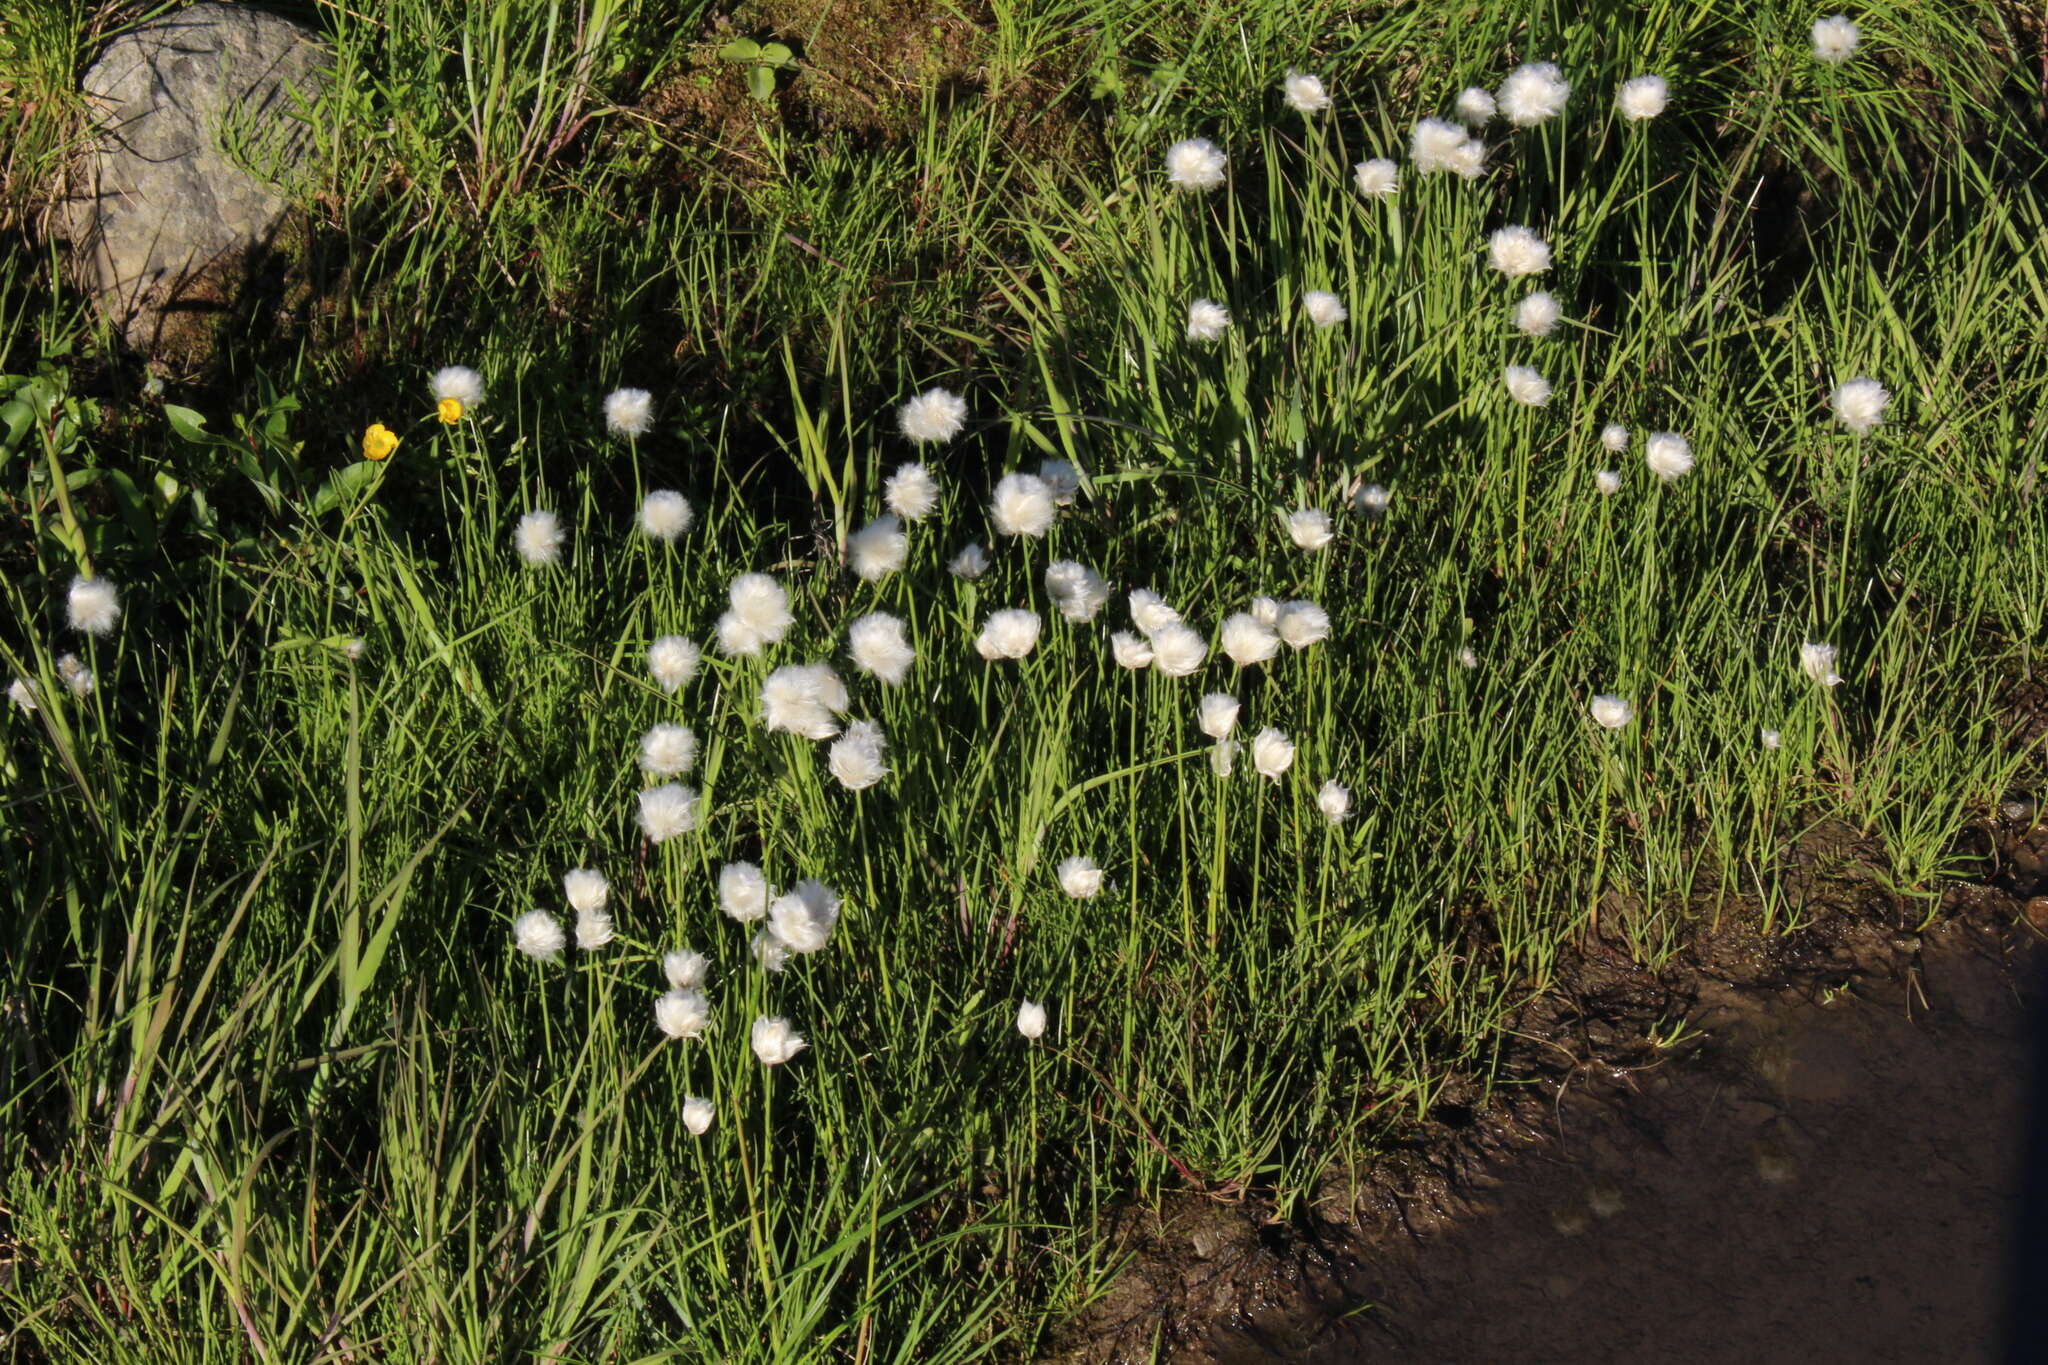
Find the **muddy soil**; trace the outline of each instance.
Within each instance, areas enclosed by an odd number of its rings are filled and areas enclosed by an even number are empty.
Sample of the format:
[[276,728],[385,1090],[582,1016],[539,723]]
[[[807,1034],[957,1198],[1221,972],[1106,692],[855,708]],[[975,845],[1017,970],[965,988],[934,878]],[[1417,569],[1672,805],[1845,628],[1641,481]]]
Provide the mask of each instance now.
[[[1691,1017],[1703,1038],[1642,1067],[1580,1069],[1553,1099],[1544,1140],[1466,1181],[1463,1215],[1334,1256],[1287,1295],[1214,1328],[1182,1357],[1227,1362],[1639,1362],[1983,1361],[2033,1359],[2006,1336],[2022,1181],[2048,1159],[2028,1125],[2044,955],[2027,937],[1955,923],[1919,941],[1892,968],[1836,989],[1791,988],[1771,998],[1729,989]],[[2048,1281],[2030,1288],[2048,1314]]]

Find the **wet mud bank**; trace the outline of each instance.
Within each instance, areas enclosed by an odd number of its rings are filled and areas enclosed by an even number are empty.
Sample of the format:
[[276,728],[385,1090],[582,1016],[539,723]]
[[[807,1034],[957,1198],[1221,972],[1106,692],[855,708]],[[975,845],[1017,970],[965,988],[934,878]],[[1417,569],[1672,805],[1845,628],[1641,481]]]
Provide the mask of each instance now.
[[2048,1272],[2041,1272],[2016,1334],[2012,1317],[2024,1198],[2037,1197],[2048,1160],[2035,1091],[2048,1034],[2048,902],[1974,887],[1953,892],[1945,922],[1922,936],[1881,914],[1844,914],[1774,953],[1761,944],[1711,946],[1673,977],[1656,978],[1591,951],[1570,983],[1521,1021],[1517,1074],[1483,1107],[1442,1106],[1400,1151],[1319,1194],[1312,1215],[1285,1221],[1190,1195],[1135,1218],[1132,1266],[1091,1311],[1063,1359],[1229,1362],[1635,1362],[1992,1361],[2048,1358]]

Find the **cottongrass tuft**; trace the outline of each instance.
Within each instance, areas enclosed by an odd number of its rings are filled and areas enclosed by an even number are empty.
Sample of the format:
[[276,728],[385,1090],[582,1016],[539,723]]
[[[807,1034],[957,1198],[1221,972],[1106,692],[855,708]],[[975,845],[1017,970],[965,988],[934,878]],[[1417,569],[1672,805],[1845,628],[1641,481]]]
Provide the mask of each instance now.
[[1551,385],[1535,368],[1523,365],[1507,365],[1503,372],[1503,380],[1510,397],[1519,403],[1530,406],[1546,406],[1552,394]]
[[716,629],[720,649],[729,656],[751,656],[760,654],[766,646],[781,642],[794,622],[786,590],[772,577],[764,573],[752,572],[739,575],[732,580],[728,590],[730,609],[720,617]]
[[1389,509],[1392,495],[1389,489],[1379,483],[1367,483],[1360,487],[1353,500],[1355,510],[1370,517],[1383,516]]
[[112,633],[122,613],[118,592],[111,582],[103,578],[88,578],[81,575],[73,578],[67,597],[67,621],[73,629],[94,637],[105,637]]
[[1047,1012],[1042,1004],[1025,999],[1020,1004],[1016,1018],[1016,1029],[1026,1040],[1035,1041],[1042,1037],[1046,1030],[1048,1021]]
[[1154,590],[1140,588],[1130,591],[1127,601],[1132,620],[1141,633],[1149,636],[1168,626],[1180,623],[1182,617]]
[[1276,630],[1260,621],[1249,612],[1239,612],[1226,617],[1220,629],[1220,647],[1237,668],[1246,668],[1268,661],[1277,655],[1281,642]]
[[1513,314],[1514,325],[1520,332],[1533,337],[1546,337],[1552,334],[1560,321],[1562,314],[1561,305],[1548,291],[1538,291],[1527,296],[1518,303]]
[[1071,462],[1063,459],[1051,459],[1042,462],[1036,474],[1057,506],[1064,507],[1073,505],[1078,499],[1082,485],[1079,469]]
[[1321,509],[1304,507],[1285,515],[1289,537],[1298,548],[1313,552],[1325,548],[1334,537],[1329,515]]
[[24,714],[34,713],[38,709],[37,690],[33,681],[20,677],[15,677],[7,688],[7,698]]
[[986,573],[991,564],[986,551],[977,543],[970,543],[961,549],[949,563],[948,570],[953,576],[969,581],[977,579]]
[[1162,675],[1170,677],[1186,677],[1199,670],[1207,658],[1207,646],[1200,634],[1184,624],[1175,623],[1164,627],[1150,636],[1150,643],[1153,654],[1153,668]]
[[1489,236],[1488,248],[1490,267],[1511,279],[1547,272],[1552,266],[1550,245],[1531,228],[1521,225],[1508,225],[1494,231]]
[[847,564],[863,581],[876,582],[903,568],[908,556],[908,539],[896,514],[885,514],[848,537],[846,548]]
[[1807,641],[1800,645],[1800,665],[1803,672],[1810,680],[1824,687],[1834,687],[1845,680],[1836,670],[1838,650],[1835,645],[1823,642]]
[[832,745],[828,754],[828,767],[835,778],[848,790],[859,791],[876,785],[889,771],[886,765],[886,738],[879,724],[868,720],[857,720],[850,723],[843,734]]
[[900,466],[884,483],[884,502],[889,509],[906,521],[913,522],[921,520],[935,510],[940,495],[936,478],[927,466],[919,462],[907,462]]
[[1112,634],[1110,643],[1114,660],[1119,666],[1133,670],[1149,669],[1154,659],[1154,652],[1147,638],[1127,632],[1119,631]]
[[1076,854],[1063,859],[1057,867],[1057,879],[1064,893],[1073,899],[1090,899],[1100,893],[1104,883],[1104,873],[1092,857],[1084,854]]
[[638,824],[645,837],[651,842],[658,844],[694,829],[698,822],[700,803],[697,790],[681,784],[669,783],[639,792]]
[[1238,740],[1232,738],[1226,738],[1213,745],[1209,757],[1210,766],[1217,776],[1227,778],[1233,774],[1235,758],[1239,748]]
[[1452,172],[1467,180],[1477,180],[1484,172],[1485,147],[1458,125],[1442,119],[1423,119],[1414,126],[1411,137],[1411,158],[1417,173]]
[[1589,708],[1592,719],[1603,728],[1616,731],[1627,725],[1634,716],[1633,707],[1629,701],[1619,696],[1610,694],[1599,694],[1592,697]]
[[988,512],[994,529],[1001,535],[1041,537],[1051,526],[1057,512],[1052,491],[1039,476],[1023,473],[1009,473],[1001,479],[993,492]]
[[1611,497],[1619,493],[1623,486],[1623,476],[1618,470],[1598,470],[1594,475],[1596,490],[1604,497]]
[[1459,667],[1468,670],[1474,670],[1478,668],[1480,661],[1474,649],[1469,646],[1465,646],[1460,648],[1455,657],[1455,661]]
[[1297,651],[1327,639],[1332,626],[1327,613],[1319,604],[1305,600],[1295,600],[1282,604],[1277,614],[1274,628],[1282,642]]
[[885,612],[875,612],[856,619],[848,628],[848,650],[857,668],[891,686],[902,686],[915,659],[915,650],[907,640],[905,622]]
[[1384,158],[1372,158],[1354,165],[1354,183],[1359,193],[1368,198],[1383,198],[1395,195],[1399,187],[1398,165],[1392,160]]
[[95,688],[96,680],[93,670],[87,666],[74,654],[67,653],[57,659],[55,667],[59,680],[74,697],[82,699],[90,695]]
[[674,989],[656,998],[653,1009],[656,1025],[663,1034],[674,1040],[693,1040],[701,1037],[711,1020],[709,1001],[702,992],[694,989]]
[[565,897],[573,910],[579,915],[603,911],[608,900],[609,884],[603,875],[594,869],[578,868],[564,874],[563,883]]
[[694,678],[701,664],[702,650],[689,638],[678,635],[667,635],[655,639],[648,648],[647,663],[650,674],[663,691],[672,695]]
[[694,765],[698,750],[698,739],[687,725],[665,722],[656,724],[646,731],[641,738],[638,763],[641,771],[652,776],[669,777],[686,775]]
[[793,1028],[789,1020],[783,1017],[756,1017],[750,1028],[750,1046],[761,1064],[771,1066],[780,1065],[789,1061],[808,1046],[806,1039]]
[[987,619],[975,642],[976,651],[984,660],[1022,659],[1031,653],[1037,643],[1041,629],[1041,618],[1034,612],[1019,607],[996,610]]
[[1611,453],[1624,453],[1628,447],[1630,435],[1628,428],[1620,423],[1608,423],[1601,429],[1600,442],[1604,449]]
[[516,525],[514,541],[517,554],[530,567],[545,567],[557,564],[566,534],[555,513],[544,509],[527,512]]
[[773,892],[760,868],[751,862],[727,863],[721,868],[718,879],[718,892],[721,911],[728,917],[740,923],[757,921],[765,916]]
[[1836,388],[1831,398],[1831,406],[1838,421],[1850,431],[1859,435],[1866,434],[1882,422],[1891,396],[1883,384],[1866,376],[1848,380]]
[[1626,80],[1619,88],[1616,101],[1618,109],[1624,119],[1631,121],[1642,121],[1654,118],[1664,112],[1669,103],[1669,88],[1665,79],[1657,75],[1643,75]]
[[702,1136],[712,1125],[715,1115],[715,1108],[712,1101],[704,1097],[687,1096],[681,1108],[681,1119],[686,1132],[693,1136]]
[[1060,559],[1048,565],[1044,575],[1044,583],[1047,594],[1063,617],[1071,621],[1084,623],[1093,620],[1107,602],[1110,590],[1108,583],[1092,569],[1077,561]]
[[650,538],[671,543],[692,528],[696,514],[690,503],[678,492],[664,489],[649,492],[642,503],[637,516],[637,523],[641,532]]
[[643,437],[651,430],[653,422],[653,396],[646,390],[635,388],[619,388],[610,393],[603,401],[603,412],[607,430],[613,435],[633,440]]
[[1274,727],[1268,727],[1261,730],[1252,741],[1252,758],[1255,772],[1271,781],[1277,782],[1292,764],[1296,756],[1296,745],[1285,733]]
[[1837,14],[1816,20],[1810,30],[1812,52],[1815,59],[1825,64],[1838,66],[1848,61],[1856,52],[1860,44],[1860,28],[1844,14]]
[[837,893],[815,878],[798,882],[788,893],[774,899],[768,909],[769,928],[775,939],[795,953],[810,954],[822,951],[828,944],[840,916],[841,900]]
[[1198,726],[1212,740],[1222,740],[1229,737],[1236,724],[1242,706],[1238,699],[1228,693],[1209,693],[1201,698],[1198,711]]
[[756,933],[750,941],[749,950],[757,962],[763,969],[772,973],[780,973],[785,969],[791,955],[791,949],[771,930],[763,930]]
[[1304,115],[1312,115],[1330,108],[1331,100],[1322,80],[1316,76],[1289,69],[1281,86],[1284,100],[1290,108]]
[[1328,822],[1333,825],[1340,825],[1348,819],[1351,813],[1352,803],[1349,789],[1334,779],[1324,781],[1317,794],[1318,808]]
[[845,714],[851,702],[844,684],[828,664],[816,664],[779,666],[763,681],[759,702],[759,716],[768,732],[784,731],[814,740],[830,739],[840,732],[837,716]]
[[1782,741],[1780,731],[1769,728],[1759,728],[1759,740],[1761,747],[1768,751],[1780,750]]
[[1688,441],[1678,433],[1658,432],[1646,437],[1644,452],[1645,463],[1663,482],[1672,483],[1685,476],[1694,468],[1695,459]]
[[614,936],[614,926],[612,918],[609,914],[600,910],[576,914],[574,922],[574,936],[579,949],[587,952],[596,950],[611,942]]
[[934,386],[908,400],[898,409],[898,428],[906,438],[916,444],[936,444],[952,440],[964,427],[967,410],[964,398],[940,386]]
[[1318,329],[1329,329],[1345,321],[1348,317],[1348,313],[1341,299],[1330,291],[1312,290],[1303,294],[1303,309],[1310,322]]
[[1205,298],[1193,300],[1188,309],[1186,331],[1187,340],[1194,343],[1208,343],[1220,339],[1231,325],[1230,313],[1223,305]]
[[1182,190],[1200,192],[1212,191],[1224,184],[1227,168],[1227,159],[1224,153],[1207,139],[1197,137],[1176,142],[1167,149],[1165,159],[1168,181]]
[[432,375],[429,381],[430,392],[437,404],[446,400],[454,400],[464,410],[478,406],[484,395],[482,378],[478,372],[466,366],[455,365],[441,368]]
[[662,968],[665,979],[671,990],[698,989],[705,983],[709,968],[708,960],[703,953],[689,950],[674,950],[663,955]]
[[527,912],[516,919],[513,925],[514,944],[519,951],[537,960],[550,961],[558,957],[566,945],[566,938],[560,924],[544,910],[535,909]]
[[1556,64],[1549,62],[1537,62],[1520,66],[1505,79],[1496,96],[1499,109],[1511,124],[1525,128],[1544,122],[1562,112],[1571,88]]
[[1494,117],[1497,111],[1497,104],[1492,94],[1482,87],[1472,86],[1462,90],[1454,103],[1454,111],[1459,120],[1470,127],[1482,127]]

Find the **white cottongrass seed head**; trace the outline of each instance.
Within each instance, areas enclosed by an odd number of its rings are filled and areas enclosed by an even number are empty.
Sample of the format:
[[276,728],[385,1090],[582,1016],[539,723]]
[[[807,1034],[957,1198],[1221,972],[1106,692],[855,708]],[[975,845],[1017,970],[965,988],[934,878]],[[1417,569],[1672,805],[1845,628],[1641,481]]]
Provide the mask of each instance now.
[[1516,127],[1531,127],[1562,113],[1571,88],[1556,64],[1549,62],[1537,62],[1520,66],[1504,80],[1496,95],[1497,104],[1504,117]]
[[1200,634],[1184,624],[1176,623],[1166,626],[1152,634],[1149,641],[1153,652],[1153,668],[1162,675],[1170,677],[1190,676],[1201,668],[1207,657],[1207,645]]
[[1816,60],[1829,65],[1839,65],[1849,60],[1856,52],[1860,43],[1860,28],[1844,14],[1836,14],[1815,20],[1810,32],[1812,51]]
[[603,401],[603,412],[607,430],[613,435],[633,439],[644,436],[651,430],[653,422],[653,398],[648,391],[636,388],[619,388],[610,393]]
[[1167,149],[1165,159],[1168,181],[1182,190],[1204,192],[1213,190],[1224,184],[1227,168],[1227,159],[1224,153],[1209,140],[1197,137],[1176,142]]
[[773,892],[761,869],[751,862],[734,862],[721,867],[718,880],[720,908],[726,916],[740,923],[756,922],[765,916]]
[[688,725],[663,721],[651,727],[641,737],[638,763],[641,771],[657,778],[686,775],[694,765],[698,749],[697,737]]
[[1669,86],[1663,77],[1652,74],[1634,77],[1626,81],[1619,87],[1616,100],[1617,108],[1624,119],[1631,121],[1642,121],[1654,118],[1664,112],[1669,102]]
[[1249,608],[1250,613],[1256,621],[1269,628],[1276,627],[1282,605],[1280,600],[1271,596],[1262,594],[1254,597]]
[[1867,377],[1857,377],[1844,382],[1833,391],[1831,405],[1837,420],[1846,428],[1856,434],[1866,434],[1882,422],[1891,396],[1883,384]]
[[1393,161],[1385,158],[1372,158],[1356,164],[1354,168],[1354,183],[1359,193],[1368,198],[1383,198],[1395,195],[1399,187],[1398,165]]
[[1333,825],[1341,824],[1350,817],[1352,804],[1350,790],[1335,779],[1325,780],[1317,794],[1318,808],[1328,822]]
[[1627,725],[1633,717],[1634,713],[1631,703],[1620,696],[1609,694],[1598,694],[1591,699],[1589,709],[1593,720],[1605,729],[1617,730]]
[[25,678],[16,677],[11,682],[7,690],[7,697],[17,708],[25,714],[34,712],[38,709],[36,688],[33,682]]
[[553,916],[542,910],[536,909],[527,912],[516,919],[513,925],[514,944],[519,951],[538,960],[552,960],[560,954],[566,945],[566,937],[560,925]]
[[1078,498],[1082,487],[1079,469],[1071,462],[1060,458],[1041,462],[1037,475],[1057,506],[1071,506]]
[[1561,319],[1562,313],[1560,305],[1553,295],[1546,291],[1538,291],[1523,298],[1516,306],[1513,316],[1514,326],[1523,334],[1534,337],[1547,337],[1553,333]]
[[859,791],[876,785],[889,771],[886,762],[886,738],[879,724],[868,720],[856,720],[849,724],[842,735],[833,742],[828,754],[828,767],[835,778],[849,790]]
[[905,462],[884,483],[884,501],[889,510],[908,522],[920,521],[938,506],[939,489],[936,477],[926,465],[920,462]]
[[1623,484],[1622,473],[1614,470],[1598,470],[1594,477],[1596,489],[1602,497],[1612,497],[1621,491]]
[[1045,1034],[1048,1022],[1047,1011],[1043,1004],[1025,999],[1020,1004],[1016,1018],[1016,1029],[1026,1040],[1035,1041]]
[[761,967],[766,971],[778,973],[785,969],[791,954],[789,947],[771,930],[763,930],[756,933],[750,941],[749,950]]
[[1628,428],[1620,423],[1609,423],[1604,425],[1600,433],[1600,442],[1604,449],[1611,453],[1624,453],[1628,447],[1630,436]]
[[1335,538],[1329,515],[1322,509],[1303,507],[1285,515],[1288,533],[1295,546],[1306,551],[1318,551],[1326,547]]
[[1275,629],[1261,622],[1251,612],[1236,612],[1227,617],[1221,625],[1219,644],[1222,651],[1239,668],[1249,667],[1268,661],[1278,654],[1280,639]]
[[848,628],[848,651],[857,668],[891,686],[902,686],[915,659],[915,651],[907,639],[905,622],[889,613],[876,612],[857,618]]
[[1460,648],[1456,655],[1455,660],[1459,667],[1468,670],[1473,670],[1478,668],[1480,661],[1475,650],[1468,645]]
[[482,401],[484,393],[482,378],[473,368],[457,365],[440,368],[430,378],[429,385],[432,396],[437,402],[451,398],[460,403],[465,410],[476,406]]
[[693,1136],[702,1136],[712,1125],[715,1115],[715,1106],[711,1100],[697,1096],[687,1096],[681,1110],[681,1118],[686,1132]]
[[898,410],[898,426],[902,434],[913,443],[924,444],[942,443],[953,439],[964,427],[967,410],[964,398],[940,386],[934,386],[908,400]]
[[1000,535],[1042,537],[1052,524],[1057,511],[1052,491],[1040,476],[1024,473],[1009,473],[1001,479],[994,490],[988,510],[992,525]]
[[807,1047],[806,1038],[795,1030],[788,1019],[777,1016],[756,1017],[750,1028],[750,1045],[759,1062],[764,1065],[773,1066],[786,1063]]
[[1491,121],[1497,113],[1497,104],[1492,94],[1481,86],[1470,86],[1461,91],[1454,104],[1454,112],[1459,120],[1470,127],[1480,127]]
[[1319,290],[1309,290],[1303,296],[1303,309],[1310,322],[1319,329],[1328,329],[1346,321],[1348,313],[1342,301],[1335,293]]
[[1382,516],[1389,510],[1392,495],[1390,490],[1383,485],[1376,483],[1366,483],[1359,488],[1354,498],[1354,506],[1356,510],[1369,516]]
[[702,651],[692,640],[680,635],[659,636],[649,647],[646,658],[650,674],[662,690],[672,695],[694,678],[701,664]]
[[1100,893],[1104,883],[1104,873],[1091,856],[1076,853],[1064,859],[1057,866],[1057,879],[1063,892],[1073,899],[1090,899]]
[[728,588],[730,608],[717,623],[718,646],[725,654],[739,656],[759,655],[766,646],[780,642],[793,624],[786,590],[771,576],[765,573],[751,572],[735,576]]
[[1503,380],[1510,397],[1516,402],[1530,406],[1546,406],[1552,395],[1551,385],[1536,368],[1523,365],[1507,365],[1503,372]]
[[1132,590],[1127,599],[1131,618],[1139,631],[1149,636],[1168,626],[1180,623],[1182,618],[1156,591],[1141,588]]
[[1293,763],[1296,755],[1296,745],[1285,733],[1274,727],[1266,727],[1255,736],[1251,745],[1253,765],[1256,772],[1270,781],[1277,782]]
[[953,576],[970,581],[977,579],[990,568],[990,561],[986,551],[977,543],[969,543],[960,550],[949,563],[948,570]]
[[1198,343],[1207,343],[1220,339],[1231,325],[1230,313],[1222,304],[1206,298],[1197,298],[1188,307],[1186,330],[1187,341]]
[[1668,432],[1660,432],[1649,435],[1645,440],[1644,453],[1645,465],[1663,481],[1670,483],[1683,477],[1693,469],[1695,462],[1689,442],[1680,434]]
[[1283,603],[1278,612],[1274,628],[1282,642],[1294,649],[1303,649],[1328,638],[1331,626],[1327,611],[1315,602],[1304,600],[1295,600]]
[[769,929],[777,941],[796,953],[809,954],[821,951],[827,946],[840,915],[841,901],[837,893],[815,878],[798,882],[788,893],[773,899],[768,908]]
[[846,557],[849,568],[864,581],[876,582],[902,569],[908,558],[908,539],[896,515],[884,514],[847,538]]
[[1110,644],[1114,660],[1119,666],[1134,670],[1149,668],[1153,662],[1154,654],[1149,640],[1142,636],[1122,631],[1112,633]]
[[772,671],[762,682],[758,712],[766,730],[793,733],[812,740],[831,739],[841,730],[836,717],[846,713],[851,701],[844,684],[828,664],[816,663],[803,665],[784,665]]
[[1550,245],[1539,234],[1525,225],[1508,225],[1494,231],[1489,235],[1488,249],[1490,267],[1511,279],[1543,273],[1550,269],[1552,262]]
[[694,829],[697,824],[700,804],[697,790],[685,785],[670,783],[640,791],[638,801],[638,824],[645,837],[651,842],[658,844]]
[[1041,629],[1041,619],[1036,612],[1020,608],[1005,608],[991,613],[975,640],[975,648],[982,658],[990,661],[1025,658],[1035,648]]
[[1218,692],[1204,695],[1199,703],[1198,724],[1203,733],[1213,740],[1223,740],[1230,736],[1236,724],[1241,708],[1240,702],[1233,695]]
[[1317,76],[1290,69],[1282,83],[1283,98],[1289,107],[1303,115],[1312,115],[1328,109],[1332,101],[1323,83]]
[[649,492],[642,503],[637,516],[637,523],[641,532],[651,538],[671,543],[691,529],[695,519],[694,507],[678,492],[666,489]]
[[1411,137],[1411,159],[1418,174],[1449,172],[1473,181],[1484,174],[1485,146],[1469,135],[1465,128],[1445,120],[1430,118],[1415,124]]
[[1807,641],[1800,645],[1800,666],[1806,677],[1821,686],[1830,687],[1836,686],[1844,680],[1837,670],[1838,650],[1835,645],[1823,642]]
[[708,975],[709,963],[704,953],[685,949],[666,952],[662,960],[662,971],[669,988],[673,990],[697,989],[704,985]]
[[1235,738],[1226,738],[1215,743],[1212,747],[1209,758],[1212,770],[1219,777],[1228,777],[1232,775],[1236,755],[1240,745]]
[[81,699],[90,695],[94,689],[96,680],[92,669],[87,666],[74,654],[67,653],[57,659],[55,667],[59,679],[73,696]]
[[556,513],[541,509],[525,513],[517,523],[514,539],[516,552],[529,567],[545,567],[557,564],[566,534]]
[[578,948],[583,951],[594,951],[611,942],[614,936],[614,925],[611,915],[601,910],[576,914],[574,921],[574,935]]
[[1090,622],[1107,603],[1110,591],[1108,583],[1092,569],[1077,561],[1061,559],[1048,565],[1044,575],[1046,593],[1065,619],[1077,622]]
[[1770,728],[1759,728],[1759,741],[1763,749],[1770,751],[1775,751],[1781,749],[1782,739],[1780,731]]
[[608,902],[609,884],[603,875],[595,869],[577,868],[564,874],[563,883],[565,897],[574,912],[580,915],[602,911]]
[[115,586],[105,578],[87,578],[81,575],[73,578],[67,597],[67,621],[73,629],[92,636],[103,637],[110,635],[123,612]]

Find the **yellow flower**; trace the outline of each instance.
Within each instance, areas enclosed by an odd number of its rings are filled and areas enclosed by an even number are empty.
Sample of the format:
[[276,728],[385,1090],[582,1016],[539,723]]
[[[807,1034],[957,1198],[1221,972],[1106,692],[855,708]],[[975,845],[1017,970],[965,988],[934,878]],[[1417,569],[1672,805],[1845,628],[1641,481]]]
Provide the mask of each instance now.
[[464,410],[461,400],[453,396],[440,399],[437,405],[438,418],[443,424],[453,426],[461,420]]
[[385,461],[399,446],[399,437],[382,424],[373,424],[363,433],[362,448],[364,458],[373,461]]

